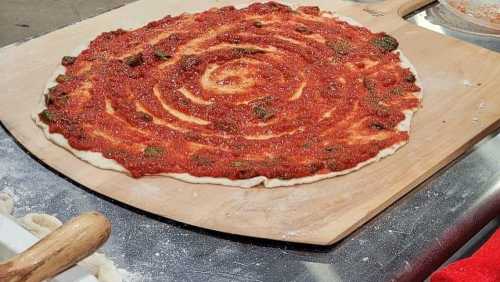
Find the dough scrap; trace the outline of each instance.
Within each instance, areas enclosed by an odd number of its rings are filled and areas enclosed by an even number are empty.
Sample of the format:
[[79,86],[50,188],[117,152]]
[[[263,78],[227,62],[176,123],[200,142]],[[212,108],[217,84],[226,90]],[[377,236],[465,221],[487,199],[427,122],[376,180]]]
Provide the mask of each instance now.
[[122,278],[113,262],[109,259],[102,253],[96,253],[85,259],[78,264],[86,269],[93,275],[97,277],[100,282],[121,282]]
[[19,223],[26,229],[34,235],[39,238],[43,238],[62,225],[62,222],[53,216],[46,214],[33,213],[29,213],[23,217],[18,219]]
[[12,213],[14,204],[12,199],[9,194],[4,193],[0,193],[0,214],[6,215],[10,215]]

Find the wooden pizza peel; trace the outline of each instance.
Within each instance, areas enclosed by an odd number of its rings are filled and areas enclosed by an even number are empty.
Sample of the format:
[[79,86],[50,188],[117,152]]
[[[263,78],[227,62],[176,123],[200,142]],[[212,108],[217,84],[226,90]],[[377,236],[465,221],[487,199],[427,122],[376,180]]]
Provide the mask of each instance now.
[[253,1],[182,1],[142,0],[26,42],[13,44],[0,49],[0,119],[9,132],[30,152],[49,166],[77,182],[96,192],[151,213],[204,228],[235,234],[279,240],[324,245],[329,245],[343,238],[457,157],[500,125],[500,54],[418,27],[401,17],[432,1],[424,0],[394,0],[371,4],[341,1],[282,1],[291,5],[318,5],[323,10],[330,10],[352,18],[375,31],[385,31],[395,36],[400,43],[400,48],[416,68],[423,84],[424,92],[423,108],[418,111],[413,121],[410,142],[392,156],[348,175],[311,184],[271,189],[258,188],[246,189],[213,185],[191,184],[164,177],[149,177],[134,179],[120,173],[98,169],[78,159],[70,153],[48,141],[31,119],[30,114],[36,107],[47,81],[59,64],[61,57],[70,53],[102,32],[122,28],[135,28],[170,14],[201,11],[216,6],[234,5],[245,6]]

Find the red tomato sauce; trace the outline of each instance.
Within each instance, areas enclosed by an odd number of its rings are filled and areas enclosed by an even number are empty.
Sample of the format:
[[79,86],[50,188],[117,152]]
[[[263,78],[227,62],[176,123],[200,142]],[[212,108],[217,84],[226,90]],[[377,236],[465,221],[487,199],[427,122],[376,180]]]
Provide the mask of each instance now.
[[50,132],[62,134],[75,149],[102,153],[105,158],[113,159],[127,169],[133,177],[163,173],[188,173],[192,175],[242,179],[257,176],[286,179],[346,170],[374,157],[382,150],[408,140],[408,133],[397,129],[398,124],[406,118],[403,111],[416,109],[421,104],[416,92],[420,91],[410,70],[401,66],[395,39],[384,33],[373,33],[363,27],[353,26],[341,20],[322,17],[317,7],[302,7],[294,11],[285,5],[271,3],[253,4],[241,10],[227,7],[192,15],[169,16],[132,31],[119,30],[101,34],[74,60],[66,58],[66,77],[48,93],[47,109],[39,115],[49,126]]

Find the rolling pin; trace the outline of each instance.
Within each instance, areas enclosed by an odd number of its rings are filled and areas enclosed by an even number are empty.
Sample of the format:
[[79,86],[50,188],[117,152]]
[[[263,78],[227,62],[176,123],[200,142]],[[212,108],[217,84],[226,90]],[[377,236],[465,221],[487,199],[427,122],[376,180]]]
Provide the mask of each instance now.
[[16,255],[5,262],[0,264],[0,281],[5,282],[39,282],[52,277],[69,268],[81,260],[92,254],[102,245],[106,242],[110,235],[111,231],[111,225],[108,219],[98,212],[89,212],[74,218],[69,221],[25,251]]

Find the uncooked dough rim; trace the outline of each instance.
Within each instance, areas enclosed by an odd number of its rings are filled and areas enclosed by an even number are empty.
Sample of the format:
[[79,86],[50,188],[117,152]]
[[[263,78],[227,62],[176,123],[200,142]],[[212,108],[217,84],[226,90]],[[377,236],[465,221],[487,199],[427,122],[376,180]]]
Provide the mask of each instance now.
[[[270,178],[263,176],[259,176],[247,179],[231,179],[223,177],[202,177],[194,176],[188,173],[165,173],[150,175],[148,176],[166,176],[189,183],[200,184],[212,184],[248,188],[256,186],[262,183],[266,188],[283,187],[316,182],[325,179],[343,175],[350,173],[393,154],[400,148],[409,142],[407,141],[402,141],[380,151],[376,156],[358,164],[352,168],[340,171],[297,178],[290,179]],[[103,169],[112,170],[129,174],[129,171],[116,161],[112,159],[105,158],[103,154],[99,152],[83,151],[72,148],[69,144],[67,140],[62,134],[49,132],[49,127],[39,119],[38,114],[46,108],[44,101],[44,91],[41,98],[38,109],[33,112],[32,117],[34,121],[43,131],[47,139],[59,146],[67,150],[80,159],[96,167]],[[398,49],[392,52],[399,52],[402,67],[409,68],[416,77],[416,84],[421,90],[413,94],[418,97],[420,101],[423,99],[423,89],[420,78],[415,68],[401,50]],[[405,115],[405,119],[398,124],[396,128],[401,132],[410,132],[412,118],[414,114],[418,109],[418,107],[403,111]],[[333,12],[323,11],[321,16],[328,17],[335,17],[352,25],[363,27],[360,23],[351,18],[332,13]],[[60,65],[47,83],[45,89],[46,90],[55,85],[54,79],[57,75],[65,73],[65,67]],[[71,55],[76,56],[82,51],[87,48],[89,44],[79,46]]]

